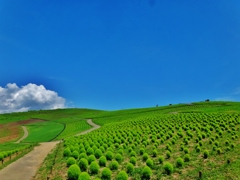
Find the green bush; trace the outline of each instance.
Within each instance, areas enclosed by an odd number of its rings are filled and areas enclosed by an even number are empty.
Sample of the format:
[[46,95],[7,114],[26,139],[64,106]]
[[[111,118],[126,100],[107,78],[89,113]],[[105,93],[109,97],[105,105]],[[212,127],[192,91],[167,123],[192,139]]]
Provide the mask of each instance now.
[[80,149],[79,152],[80,153],[86,153],[86,151],[84,147]]
[[146,151],[145,150],[144,148],[140,148],[139,152],[141,156],[142,155],[144,155],[142,154]]
[[142,179],[150,179],[152,174],[152,170],[147,166],[145,166],[142,171]]
[[227,141],[226,139],[225,144],[227,146],[230,144],[228,139]]
[[65,150],[64,148],[63,156],[65,157],[69,157],[71,155],[71,151],[70,148],[66,148]]
[[118,163],[121,163],[123,159],[122,155],[119,153],[117,153],[115,157],[116,161],[118,161]]
[[190,160],[190,155],[189,154],[185,154],[183,158],[184,158],[184,162],[189,162]]
[[144,153],[142,159],[143,157],[143,161],[146,161],[148,158],[148,154],[146,153]]
[[82,172],[79,176],[78,180],[90,180],[91,179],[89,174],[86,172]]
[[106,156],[107,161],[108,160],[112,160],[113,158],[113,152],[111,151],[107,151]]
[[135,157],[131,157],[130,159],[130,163],[133,163],[131,164],[136,165],[136,161],[137,161]]
[[94,155],[93,154],[87,157],[89,158],[87,159],[89,164],[92,164],[90,163],[96,160],[96,159]]
[[166,162],[163,167],[164,171],[165,169],[166,174],[167,174],[169,175],[173,173],[173,165],[171,164],[172,163]]
[[232,149],[236,146],[235,145],[234,143],[231,143],[230,146]]
[[102,172],[102,174],[101,178],[105,180],[111,180],[112,171],[108,168],[105,167]]
[[130,174],[132,173],[134,169],[134,165],[132,163],[128,163],[126,167],[126,171],[129,175]]
[[78,150],[77,152],[75,149],[71,155],[73,157],[77,160],[79,156]]
[[172,152],[168,151],[166,153],[166,157],[168,160],[171,156],[171,153]]
[[163,156],[159,156],[158,159],[158,161],[161,165],[163,163],[164,159],[164,157]]
[[90,147],[87,149],[87,154],[88,156],[94,154],[94,149]]
[[67,167],[68,167],[76,163],[76,162],[75,158],[71,157],[70,156],[67,160]]
[[218,148],[216,149],[218,154],[221,154],[222,152],[221,148]]
[[101,150],[99,149],[97,149],[94,154],[97,159],[99,159],[102,155],[103,154]]
[[185,154],[189,154],[189,149],[188,148],[184,148],[184,150],[183,150]]
[[79,156],[80,160],[82,158],[88,159],[88,157],[86,153],[81,153]]
[[79,166],[75,164],[71,165],[68,169],[67,176],[68,174],[68,179],[71,180],[78,180],[78,178],[81,172]]
[[135,151],[131,151],[130,155],[132,158],[132,156],[136,157],[136,152]]
[[90,169],[91,174],[98,174],[100,167],[96,161],[93,161],[90,165],[89,169]]
[[83,158],[81,158],[79,162],[79,166],[82,172],[83,171],[87,171],[88,166],[88,162],[87,159]]
[[200,146],[197,146],[196,148],[196,152],[200,152],[201,150]]
[[177,158],[176,163],[176,167],[183,167],[184,163],[184,160],[181,158]]
[[123,151],[124,150],[120,149],[118,151],[119,154],[123,155]]
[[107,160],[105,156],[101,156],[99,159],[99,165],[102,166],[106,166]]
[[205,159],[208,158],[209,154],[209,151],[208,150],[204,150],[203,155],[203,156]]
[[148,158],[146,162],[146,165],[151,168],[153,168],[153,160],[149,158]]
[[119,166],[119,163],[115,160],[111,162],[110,165],[110,169],[113,170],[117,170]]
[[128,180],[128,174],[124,171],[120,171],[118,174],[116,179],[119,180]]
[[152,155],[154,157],[158,156],[157,155],[157,150],[155,150],[157,149],[153,150]]

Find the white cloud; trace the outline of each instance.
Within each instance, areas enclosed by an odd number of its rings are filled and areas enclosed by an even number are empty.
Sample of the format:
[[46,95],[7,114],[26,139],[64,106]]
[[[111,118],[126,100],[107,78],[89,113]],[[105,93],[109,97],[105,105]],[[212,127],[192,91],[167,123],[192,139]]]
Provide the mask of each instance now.
[[10,83],[8,84],[7,84],[5,88],[4,88],[0,86],[0,113],[16,112],[32,110],[39,109],[51,109],[64,108],[65,106],[65,99],[59,96],[56,92],[49,90],[48,90],[42,85],[38,85],[30,83],[25,86],[19,87],[14,83]]

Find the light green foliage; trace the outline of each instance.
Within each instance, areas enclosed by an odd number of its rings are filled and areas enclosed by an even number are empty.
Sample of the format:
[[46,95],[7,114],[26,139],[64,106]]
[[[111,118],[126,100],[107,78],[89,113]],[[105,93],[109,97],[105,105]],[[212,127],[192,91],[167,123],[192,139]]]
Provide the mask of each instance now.
[[91,179],[89,174],[86,172],[82,172],[79,177],[78,180],[90,180]]
[[128,174],[124,171],[120,171],[118,174],[116,179],[119,180],[128,180]]
[[189,154],[185,154],[183,158],[184,158],[184,162],[189,162],[190,160],[190,155]]
[[91,174],[97,174],[99,171],[100,167],[96,161],[93,161],[90,165],[89,169],[90,169]]
[[90,163],[96,160],[96,159],[94,155],[93,154],[87,157],[89,158],[87,159],[89,164],[92,164]]
[[130,174],[134,171],[134,165],[132,163],[128,163],[126,167],[126,172]]
[[65,157],[69,157],[71,155],[71,151],[70,148],[65,148],[63,154]]
[[77,160],[79,156],[79,154],[77,150],[74,150],[71,155],[73,157]]
[[75,158],[71,157],[70,156],[67,160],[67,167],[68,167],[76,163],[76,162]]
[[113,170],[117,170],[119,167],[119,163],[115,160],[113,160],[110,164],[110,169]]
[[67,171],[68,177],[68,179],[71,180],[78,180],[78,178],[80,174],[81,171],[80,170],[79,166],[75,164],[71,165],[68,169],[68,173]]
[[97,159],[99,159],[102,155],[102,151],[99,149],[97,149],[94,154]]
[[105,156],[101,156],[99,159],[99,165],[102,166],[106,166],[107,160]]
[[205,159],[209,157],[209,151],[208,150],[204,150],[203,155],[203,156]]
[[147,166],[145,166],[142,171],[142,178],[145,179],[150,179],[152,174],[152,170]]
[[151,168],[153,168],[153,160],[149,158],[148,158],[146,162],[146,165]]
[[176,163],[176,167],[183,167],[184,163],[184,160],[181,158],[177,158]]
[[172,163],[166,162],[163,167],[164,171],[165,169],[166,174],[167,174],[169,175],[173,173],[173,165],[171,164]]
[[133,164],[134,165],[136,165],[137,160],[136,157],[131,157],[129,162]]
[[143,161],[146,161],[147,160],[149,156],[148,157],[148,153],[144,153],[142,157]]
[[112,171],[108,168],[104,168],[102,172],[102,177],[101,175],[102,179],[107,180],[111,180]]
[[115,157],[116,161],[118,161],[118,163],[121,163],[123,159],[122,155],[119,153],[117,153]]
[[88,163],[87,159],[83,158],[81,158],[78,164],[79,164],[79,166],[82,172],[83,171],[87,171],[88,167]]
[[113,158],[113,152],[111,151],[107,151],[106,156],[107,161],[108,160],[112,160]]

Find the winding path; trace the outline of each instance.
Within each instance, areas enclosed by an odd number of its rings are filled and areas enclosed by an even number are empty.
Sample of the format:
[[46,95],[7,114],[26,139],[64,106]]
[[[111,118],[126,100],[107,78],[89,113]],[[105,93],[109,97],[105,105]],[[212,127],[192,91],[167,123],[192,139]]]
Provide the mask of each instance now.
[[27,137],[29,133],[28,132],[27,128],[24,126],[20,126],[23,128],[24,132],[24,133],[23,137],[19,139],[16,143],[19,143]]
[[101,127],[101,126],[98,125],[92,122],[92,119],[88,119],[87,122],[88,124],[92,126],[92,128],[88,130],[87,130],[75,135],[76,136],[77,136],[81,135],[86,134],[97,129]]
[[[48,142],[40,143],[40,145],[35,147],[34,150],[27,154],[23,157],[12,163],[0,171],[0,179],[3,180],[32,180],[37,171],[40,166],[48,154],[54,147],[54,146],[60,142],[61,141],[56,141],[54,142]],[[78,134],[76,135],[80,135],[88,133],[101,127],[93,123],[91,119],[88,119],[87,122],[89,125],[94,126],[90,129],[85,131]],[[21,141],[23,137],[19,140]]]

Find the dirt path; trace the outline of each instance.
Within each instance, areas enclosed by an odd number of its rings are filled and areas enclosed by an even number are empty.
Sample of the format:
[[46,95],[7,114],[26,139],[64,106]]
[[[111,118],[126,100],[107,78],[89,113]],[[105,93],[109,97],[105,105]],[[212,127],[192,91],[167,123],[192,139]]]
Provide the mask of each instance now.
[[40,143],[40,145],[35,147],[34,150],[29,153],[23,157],[19,159],[0,171],[0,179],[5,180],[29,180],[34,176],[38,169],[41,164],[47,155],[54,147],[58,142],[48,142],[44,143]]
[[16,143],[19,143],[27,137],[29,133],[28,132],[27,128],[24,126],[20,126],[23,128],[24,132],[24,133],[23,137],[19,139]]
[[88,130],[82,132],[78,134],[75,135],[77,136],[81,135],[86,134],[101,127],[101,126],[98,125],[92,122],[92,119],[88,119],[87,122],[88,124],[92,126],[92,128]]
[[[33,178],[37,171],[40,166],[48,154],[54,147],[54,146],[60,142],[61,141],[57,141],[55,142],[48,142],[40,143],[40,145],[35,147],[34,150],[29,153],[23,157],[12,163],[0,171],[0,179],[3,180],[30,180]],[[88,133],[101,127],[93,123],[91,119],[88,119],[87,122],[89,125],[93,126],[92,128],[88,130],[78,134],[76,135],[80,135]],[[22,140],[23,136],[22,138],[19,140]]]

